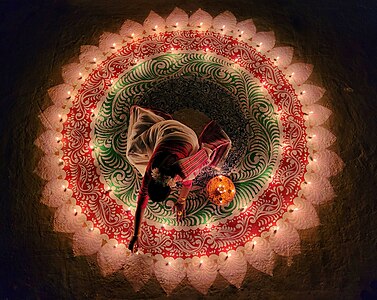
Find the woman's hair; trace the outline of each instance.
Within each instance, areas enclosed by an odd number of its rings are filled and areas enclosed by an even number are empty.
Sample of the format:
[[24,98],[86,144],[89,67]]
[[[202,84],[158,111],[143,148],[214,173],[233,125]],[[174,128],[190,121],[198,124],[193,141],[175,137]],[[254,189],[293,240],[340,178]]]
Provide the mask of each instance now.
[[[165,151],[162,151],[154,155],[151,170],[157,167],[161,176],[169,176],[173,179],[178,173],[175,162],[177,161],[177,157],[169,152]],[[160,202],[165,200],[169,195],[172,189],[167,185],[163,185],[162,181],[157,181],[152,178],[148,185],[148,194],[150,199],[154,202]]]

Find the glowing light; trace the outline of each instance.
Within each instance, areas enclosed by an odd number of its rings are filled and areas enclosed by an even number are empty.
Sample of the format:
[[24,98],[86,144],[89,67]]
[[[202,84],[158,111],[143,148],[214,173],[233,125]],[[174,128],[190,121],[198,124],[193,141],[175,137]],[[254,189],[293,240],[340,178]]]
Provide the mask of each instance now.
[[178,22],[176,22],[175,27],[178,27]]
[[203,24],[203,22],[200,22],[199,26],[200,28]]
[[240,35],[241,33],[241,36],[244,32],[245,31],[241,31]]
[[135,35],[133,32],[131,35],[132,39]]
[[116,46],[116,43],[113,43],[113,48],[117,47]]
[[95,62],[98,60],[94,57],[93,60]]

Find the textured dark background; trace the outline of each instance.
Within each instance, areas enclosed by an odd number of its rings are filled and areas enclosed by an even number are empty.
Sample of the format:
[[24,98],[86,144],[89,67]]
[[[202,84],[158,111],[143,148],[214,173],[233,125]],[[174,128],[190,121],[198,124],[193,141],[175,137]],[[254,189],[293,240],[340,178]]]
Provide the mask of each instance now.
[[[315,65],[311,79],[326,88],[327,92],[321,104],[330,107],[334,113],[327,124],[338,138],[334,150],[338,152],[346,164],[343,172],[332,180],[337,196],[334,201],[318,208],[321,226],[301,233],[303,252],[291,261],[279,257],[273,277],[259,273],[250,267],[241,289],[226,285],[226,281],[219,276],[207,295],[209,299],[227,298],[248,299],[252,298],[281,299],[349,299],[373,297],[377,274],[377,246],[376,146],[377,114],[376,72],[377,68],[377,1],[310,0],[300,1],[289,0],[271,1],[171,1],[167,0],[145,1],[138,0],[64,1],[1,1],[0,2],[0,57],[1,77],[0,112],[1,146],[0,259],[0,297],[13,299],[108,298],[164,298],[165,294],[154,278],[136,295],[120,273],[107,278],[101,276],[94,257],[74,257],[72,253],[72,237],[52,231],[53,211],[39,203],[43,182],[33,172],[42,153],[32,144],[43,129],[37,117],[40,112],[51,104],[46,94],[48,88],[61,82],[61,67],[77,56],[81,44],[96,44],[102,31],[118,31],[123,21],[128,18],[143,22],[151,9],[166,17],[176,5],[190,13],[200,7],[215,15],[229,9],[240,20],[252,17],[259,30],[274,30],[279,44],[291,45],[296,49],[295,58]],[[183,282],[171,299],[199,299],[204,297]]]

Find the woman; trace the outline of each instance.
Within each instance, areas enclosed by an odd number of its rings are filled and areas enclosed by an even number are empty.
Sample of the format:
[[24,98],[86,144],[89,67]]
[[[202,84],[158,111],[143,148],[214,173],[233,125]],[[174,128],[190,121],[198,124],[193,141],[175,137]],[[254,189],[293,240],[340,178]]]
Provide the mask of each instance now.
[[170,115],[157,111],[140,107],[135,105],[130,108],[130,119],[127,138],[127,147],[126,154],[129,161],[143,176],[142,184],[138,196],[137,206],[134,225],[134,234],[128,247],[132,252],[139,236],[142,218],[149,199],[155,202],[160,202],[166,199],[177,181],[182,181],[182,188],[178,199],[174,207],[177,214],[177,220],[181,222],[185,217],[186,200],[192,185],[192,181],[205,166],[218,167],[224,161],[230,149],[231,141],[224,131],[213,121],[206,126],[198,139],[194,131],[185,125],[173,119]]

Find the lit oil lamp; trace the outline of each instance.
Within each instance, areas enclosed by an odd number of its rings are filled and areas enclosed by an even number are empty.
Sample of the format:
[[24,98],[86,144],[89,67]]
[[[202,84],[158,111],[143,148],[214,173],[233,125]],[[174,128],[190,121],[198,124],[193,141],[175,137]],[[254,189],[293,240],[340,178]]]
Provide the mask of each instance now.
[[235,187],[233,183],[228,177],[221,175],[220,175],[213,178],[208,182],[207,187],[207,191],[209,200],[213,203],[217,205],[222,205],[222,206],[226,205],[233,200],[236,190],[235,192]]

